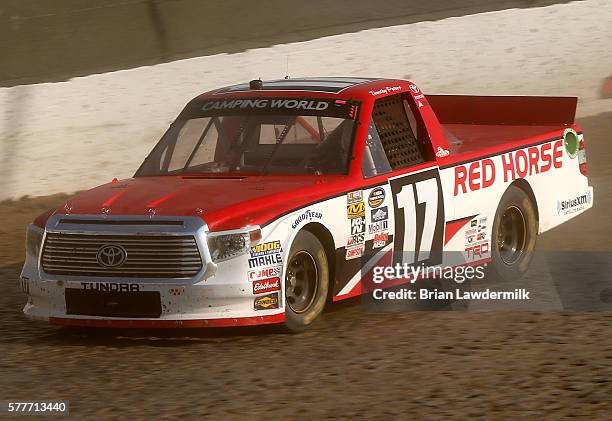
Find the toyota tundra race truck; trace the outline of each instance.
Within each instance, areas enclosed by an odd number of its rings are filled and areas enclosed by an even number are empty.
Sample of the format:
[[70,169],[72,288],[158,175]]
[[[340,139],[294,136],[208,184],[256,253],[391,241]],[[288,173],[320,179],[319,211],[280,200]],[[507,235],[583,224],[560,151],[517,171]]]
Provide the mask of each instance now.
[[575,124],[576,97],[504,97],[424,95],[416,84],[403,80],[348,77],[253,81],[204,93],[189,102],[131,178],[113,181],[74,196],[63,205],[38,217],[27,229],[27,255],[20,280],[27,297],[24,314],[59,325],[110,327],[166,328],[281,324],[294,331],[308,327],[321,313],[326,303],[368,293],[366,279],[375,265],[395,263],[449,267],[487,263],[488,275],[508,281],[525,274],[533,254],[537,235],[571,219],[593,206],[593,191],[587,180],[585,143],[581,128]]

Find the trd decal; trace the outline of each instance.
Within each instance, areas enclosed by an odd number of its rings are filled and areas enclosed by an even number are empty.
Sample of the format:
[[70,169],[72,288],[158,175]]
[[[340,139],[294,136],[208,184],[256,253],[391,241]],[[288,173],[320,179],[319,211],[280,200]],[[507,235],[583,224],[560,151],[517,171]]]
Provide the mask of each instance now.
[[433,266],[442,263],[444,220],[444,204],[438,168],[390,180],[395,216],[394,251],[393,263],[408,264],[418,264],[422,263]]

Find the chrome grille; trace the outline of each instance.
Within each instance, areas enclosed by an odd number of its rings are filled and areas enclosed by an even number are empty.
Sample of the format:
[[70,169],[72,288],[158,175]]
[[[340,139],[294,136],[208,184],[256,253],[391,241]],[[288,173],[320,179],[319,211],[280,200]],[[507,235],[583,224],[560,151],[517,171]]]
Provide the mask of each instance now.
[[[187,278],[195,276],[202,268],[202,262],[195,238],[190,235],[111,235],[64,233],[48,233],[45,242],[42,254],[42,268],[47,274],[81,276],[126,277],[157,278]],[[98,262],[97,256],[100,249],[107,245],[117,245],[123,247],[128,254],[124,264],[119,267],[105,267]]]

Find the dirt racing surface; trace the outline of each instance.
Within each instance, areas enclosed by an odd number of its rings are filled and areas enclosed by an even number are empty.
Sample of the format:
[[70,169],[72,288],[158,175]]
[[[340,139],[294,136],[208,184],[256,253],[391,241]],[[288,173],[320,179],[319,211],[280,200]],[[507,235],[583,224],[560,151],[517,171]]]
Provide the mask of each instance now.
[[[443,417],[500,419],[580,417],[586,419],[609,419],[612,413],[612,291],[606,275],[591,283],[588,270],[603,259],[610,263],[610,222],[612,171],[608,164],[612,159],[612,112],[580,121],[586,134],[590,180],[595,189],[595,207],[581,217],[539,237],[539,250],[581,251],[566,268],[559,260],[551,267],[558,290],[564,289],[571,303],[594,296],[601,306],[544,306],[535,310],[367,312],[358,300],[330,307],[311,331],[295,336],[262,329],[151,332],[135,331],[65,330],[26,320],[20,311],[25,299],[17,288],[23,244],[23,227],[33,217],[65,199],[64,195],[0,203],[0,219],[11,228],[2,232],[0,279],[3,287],[0,304],[0,399],[70,399],[71,414],[74,419],[114,419],[237,418],[245,419],[392,418],[439,419]],[[536,267],[524,282],[536,284],[544,277]],[[572,270],[588,272],[570,277]]]

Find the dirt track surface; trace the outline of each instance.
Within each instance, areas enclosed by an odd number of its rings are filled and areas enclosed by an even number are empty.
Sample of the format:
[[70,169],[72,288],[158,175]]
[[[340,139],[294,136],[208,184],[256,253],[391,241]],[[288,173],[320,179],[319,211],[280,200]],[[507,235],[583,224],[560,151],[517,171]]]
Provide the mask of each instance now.
[[608,335],[612,313],[552,314],[526,312],[502,313],[418,312],[395,314],[363,314],[358,305],[329,311],[313,331],[297,336],[253,331],[218,331],[199,333],[169,333],[151,338],[148,333],[73,333],[26,323],[15,313],[6,311],[18,300],[15,294],[2,297],[2,320],[14,328],[1,339],[3,350],[1,389],[3,397],[14,399],[70,399],[72,414],[79,419],[151,419],[202,416],[251,419],[402,418],[480,417],[505,419],[519,417],[558,419],[568,415],[601,420],[611,413],[610,396],[612,392],[612,345]]
[[[17,289],[19,262],[0,268],[3,291],[0,302],[0,399],[69,399],[74,419],[162,419],[199,417],[263,419],[371,418],[405,418],[426,419],[479,417],[493,419],[580,417],[586,419],[609,419],[612,409],[612,311],[500,311],[478,312],[421,311],[394,313],[366,313],[358,301],[331,307],[312,330],[302,335],[288,335],[260,329],[155,332],[141,331],[69,331],[26,320],[19,312],[25,298]],[[595,188],[595,206],[589,213],[538,238],[540,250],[581,250],[588,259],[572,263],[583,270],[590,265],[588,252],[599,251],[605,256],[610,254],[611,162],[612,113],[581,120],[586,134],[591,182]],[[16,221],[15,212],[22,210],[19,220],[29,218],[63,200],[63,196],[0,203],[0,219]],[[18,261],[21,257],[23,228],[2,233],[1,261]],[[569,283],[588,285],[589,277],[578,275]],[[574,294],[600,293],[579,287]],[[602,290],[611,283],[605,278],[596,287]]]

